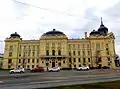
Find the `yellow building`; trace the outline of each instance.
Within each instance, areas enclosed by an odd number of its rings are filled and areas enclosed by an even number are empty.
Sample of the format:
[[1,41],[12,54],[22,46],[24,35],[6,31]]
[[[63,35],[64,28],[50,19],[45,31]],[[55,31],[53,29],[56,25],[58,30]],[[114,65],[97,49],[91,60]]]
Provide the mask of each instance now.
[[39,40],[23,40],[20,36],[20,35],[15,32],[13,35],[12,33],[10,37],[5,39],[4,59],[3,63],[3,67],[4,69],[15,68],[23,67],[24,68],[33,68],[41,66],[44,67],[51,67],[58,66],[62,68],[75,68],[80,66],[87,65],[91,67],[98,67],[100,68],[104,66],[108,66],[112,68],[114,68],[116,67],[115,62],[115,41],[114,43],[115,38],[113,33],[112,32],[108,32],[108,28],[107,28],[104,26],[102,21],[101,20],[101,24],[97,31],[93,30],[87,37],[87,32],[85,32],[85,37],[81,39],[68,39],[68,37],[62,32],[58,31],[54,29],[51,31],[44,33]]

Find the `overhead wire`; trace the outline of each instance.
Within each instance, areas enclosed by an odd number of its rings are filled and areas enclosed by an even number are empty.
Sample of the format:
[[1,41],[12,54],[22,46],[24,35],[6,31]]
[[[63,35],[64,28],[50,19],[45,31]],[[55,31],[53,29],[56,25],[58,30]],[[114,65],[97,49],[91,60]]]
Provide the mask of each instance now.
[[[99,20],[98,17],[96,18],[89,17],[77,15],[69,13],[62,12],[55,10],[41,7],[31,4],[24,2],[23,2],[16,0],[12,0],[16,3],[20,3],[24,5],[25,5],[36,8],[47,11],[49,11],[54,13],[61,14],[73,17],[79,17],[77,18],[83,17],[83,19],[88,19],[93,20],[96,21],[94,20],[98,21]],[[105,21],[111,22],[109,20],[105,20],[104,18],[104,22]],[[120,21],[114,21],[115,22],[120,23]],[[101,18],[101,17],[100,16],[100,18]],[[112,21],[112,22],[113,22],[113,21]]]

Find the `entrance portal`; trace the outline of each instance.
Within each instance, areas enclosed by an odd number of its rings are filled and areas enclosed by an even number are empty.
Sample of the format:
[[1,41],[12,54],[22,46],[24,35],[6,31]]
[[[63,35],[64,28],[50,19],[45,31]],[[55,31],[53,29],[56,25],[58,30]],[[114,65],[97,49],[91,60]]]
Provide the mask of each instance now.
[[52,62],[52,67],[55,67],[55,62]]

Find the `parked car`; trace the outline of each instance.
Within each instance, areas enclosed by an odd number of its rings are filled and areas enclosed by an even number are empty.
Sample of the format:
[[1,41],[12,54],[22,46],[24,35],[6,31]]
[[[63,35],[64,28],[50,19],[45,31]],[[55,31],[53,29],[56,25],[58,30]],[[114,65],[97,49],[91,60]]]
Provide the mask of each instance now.
[[52,68],[48,68],[48,71],[51,72],[56,72],[60,71],[60,68],[58,67],[54,67]]
[[38,68],[33,68],[29,71],[34,72],[42,72],[46,71],[46,68],[42,67],[36,67]]
[[90,69],[89,66],[81,66],[83,67],[78,67],[77,70],[89,70]]
[[24,73],[25,71],[25,69],[23,68],[15,68],[9,71],[11,72],[8,73]]

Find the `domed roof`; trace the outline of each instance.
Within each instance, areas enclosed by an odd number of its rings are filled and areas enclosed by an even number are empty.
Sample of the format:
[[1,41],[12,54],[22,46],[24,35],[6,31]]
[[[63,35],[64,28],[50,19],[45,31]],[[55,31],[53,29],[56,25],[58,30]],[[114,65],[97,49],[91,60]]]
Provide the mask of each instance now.
[[100,35],[100,32],[98,31],[93,30],[90,34],[91,35]]
[[63,35],[66,36],[63,32],[57,31],[54,29],[51,31],[49,31],[43,34],[42,36],[59,36]]
[[108,28],[103,25],[103,22],[101,17],[101,24],[99,28],[98,27],[98,31],[102,34],[100,35],[104,35],[108,33]]
[[20,36],[21,35],[17,34],[17,32],[16,32],[12,34],[11,33],[10,38],[20,38]]

